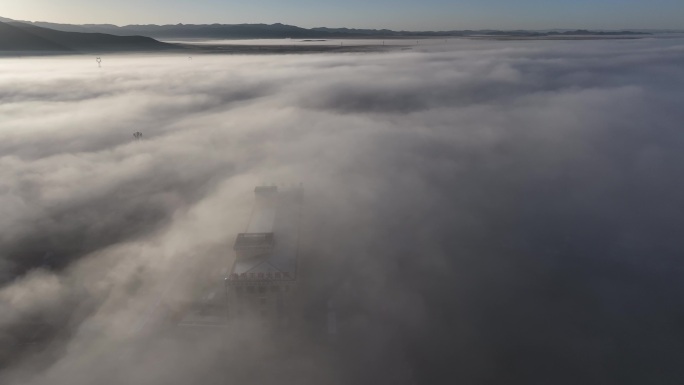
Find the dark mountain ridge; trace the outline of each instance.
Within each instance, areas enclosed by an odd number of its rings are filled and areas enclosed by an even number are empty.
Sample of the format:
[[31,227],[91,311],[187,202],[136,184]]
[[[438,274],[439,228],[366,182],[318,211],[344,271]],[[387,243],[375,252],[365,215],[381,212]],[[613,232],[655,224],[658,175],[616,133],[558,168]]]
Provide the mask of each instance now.
[[395,31],[387,29],[363,29],[318,27],[309,29],[280,23],[270,24],[202,24],[134,25],[118,26],[110,24],[90,24],[78,25],[41,22],[23,22],[35,26],[67,32],[95,32],[121,36],[132,35],[138,35],[156,38],[172,39],[203,38],[211,39],[272,38],[358,38],[385,37],[389,38],[416,37],[434,37],[501,36],[515,36],[530,37],[584,35],[606,36],[621,35],[648,35],[648,32],[628,31],[555,30],[547,31],[540,31],[518,30],[514,31],[494,30],[460,30],[438,31]]
[[149,37],[141,36],[122,36],[100,33],[92,33],[59,31],[21,22],[6,22],[0,21],[0,51],[17,52],[75,53],[82,52],[144,51],[151,51],[166,50],[176,48],[174,45],[160,42]]

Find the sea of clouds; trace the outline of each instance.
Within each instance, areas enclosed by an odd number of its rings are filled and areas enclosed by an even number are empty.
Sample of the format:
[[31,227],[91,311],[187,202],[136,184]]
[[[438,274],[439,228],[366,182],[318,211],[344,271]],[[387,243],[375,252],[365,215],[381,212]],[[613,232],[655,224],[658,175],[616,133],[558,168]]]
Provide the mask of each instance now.
[[[644,39],[619,41],[515,42],[451,40],[447,43],[385,53],[285,55],[105,56],[100,69],[92,56],[0,58],[0,382],[7,385],[244,383],[251,384],[454,384],[681,384],[683,380],[684,302],[684,219],[684,40]],[[248,222],[256,184],[301,184],[306,188],[302,240],[307,270],[305,300],[312,315],[292,337],[287,349],[260,334],[248,335],[249,344],[216,332],[179,337],[164,322],[158,304],[189,301],[203,281],[200,267],[212,258],[229,260],[233,238]],[[339,305],[340,342],[321,342],[317,309],[333,297]]]

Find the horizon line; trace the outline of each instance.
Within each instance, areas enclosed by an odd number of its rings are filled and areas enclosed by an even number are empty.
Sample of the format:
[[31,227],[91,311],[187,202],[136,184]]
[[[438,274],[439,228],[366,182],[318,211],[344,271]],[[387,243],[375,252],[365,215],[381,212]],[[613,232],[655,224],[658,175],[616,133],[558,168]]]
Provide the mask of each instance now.
[[552,31],[556,30],[565,31],[607,31],[614,32],[623,31],[627,32],[632,31],[669,31],[684,32],[684,27],[680,28],[579,28],[563,28],[559,27],[530,29],[526,28],[479,28],[475,29],[471,28],[459,29],[422,29],[418,30],[406,29],[394,29],[382,27],[327,27],[323,26],[311,27],[304,27],[294,24],[289,24],[281,22],[276,22],[272,23],[262,22],[224,23],[217,22],[209,23],[182,23],[184,22],[157,24],[153,23],[143,24],[132,24],[98,23],[93,22],[87,23],[78,23],[56,22],[44,20],[21,20],[13,19],[8,17],[0,16],[2,18],[17,22],[40,23],[44,23],[79,26],[100,25],[114,26],[120,28],[135,26],[179,26],[192,25],[197,26],[222,25],[226,26],[233,25],[281,25],[290,26],[307,30],[325,28],[334,29],[390,31],[397,32],[442,32],[465,31],[501,31],[505,32],[512,31]]

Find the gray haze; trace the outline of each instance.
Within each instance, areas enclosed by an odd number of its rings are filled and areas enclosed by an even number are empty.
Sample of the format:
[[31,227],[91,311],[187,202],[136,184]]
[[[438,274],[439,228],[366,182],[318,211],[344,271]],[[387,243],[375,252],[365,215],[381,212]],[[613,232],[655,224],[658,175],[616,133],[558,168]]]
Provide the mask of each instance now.
[[[681,384],[684,380],[682,252],[684,144],[684,41],[666,40],[567,42],[459,42],[394,53],[272,56],[104,56],[100,70],[93,57],[3,59],[0,64],[0,294],[0,384],[240,384],[454,384]],[[168,336],[157,303],[187,300],[204,283],[198,268],[212,258],[229,258],[233,238],[248,222],[255,184],[301,182],[306,190],[303,253],[308,261],[307,300],[311,308],[338,297],[345,312],[339,322],[350,338],[330,345],[315,336],[325,327],[314,319],[291,336],[298,348],[283,351],[261,335],[223,337],[204,333],[182,340]],[[53,325],[47,336],[28,347],[8,348],[33,322]],[[144,133],[144,141],[132,141],[136,130]]]

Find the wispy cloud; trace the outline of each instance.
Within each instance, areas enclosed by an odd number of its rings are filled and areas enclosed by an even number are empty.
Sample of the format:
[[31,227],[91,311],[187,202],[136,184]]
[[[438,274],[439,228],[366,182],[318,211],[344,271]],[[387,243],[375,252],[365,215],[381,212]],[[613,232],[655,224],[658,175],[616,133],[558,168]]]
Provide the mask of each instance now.
[[[681,275],[682,149],[680,100],[684,97],[684,45],[677,39],[610,42],[455,42],[396,53],[323,55],[158,57],[154,56],[104,57],[102,70],[90,57],[2,59],[0,71],[0,264],[5,276],[0,295],[0,336],[10,348],[0,348],[4,382],[15,384],[165,383],[218,382],[228,377],[246,383],[456,383],[662,383],[684,376],[673,358],[683,334],[674,321],[681,317]],[[270,339],[254,334],[250,348],[208,336],[167,339],[167,328],[150,320],[158,334],[137,333],[162,296],[170,302],[186,300],[204,280],[198,274],[209,258],[227,258],[233,238],[248,220],[254,184],[301,182],[306,186],[304,245],[310,288],[304,298],[312,307],[334,296],[341,304],[340,328],[350,337],[332,349],[310,341],[321,325],[312,320],[302,331],[297,352],[269,351]],[[22,326],[35,320],[53,325],[50,341],[19,349],[12,344]],[[144,133],[144,141],[133,141],[135,131]]]

